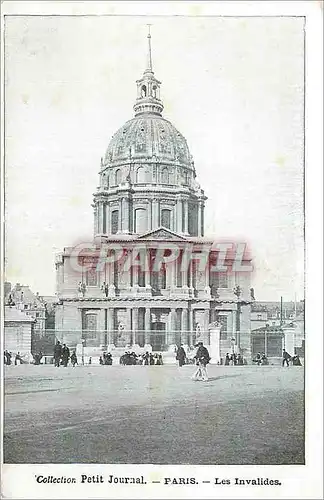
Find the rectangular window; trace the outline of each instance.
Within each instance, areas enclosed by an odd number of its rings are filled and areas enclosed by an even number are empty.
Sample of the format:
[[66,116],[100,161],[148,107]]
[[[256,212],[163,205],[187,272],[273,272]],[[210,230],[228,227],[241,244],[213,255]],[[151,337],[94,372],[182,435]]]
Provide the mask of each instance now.
[[171,227],[171,210],[167,209],[162,209],[161,214],[161,226],[166,227],[164,228],[170,229]]
[[95,265],[89,269],[86,270],[85,277],[85,284],[88,286],[96,286],[97,284],[97,274],[96,267]]
[[116,234],[118,231],[119,214],[118,210],[113,210],[111,216],[111,232],[112,234]]
[[197,236],[198,234],[197,230],[198,226],[198,217],[197,206],[193,204],[189,204],[188,209],[188,230],[189,234],[193,236]]

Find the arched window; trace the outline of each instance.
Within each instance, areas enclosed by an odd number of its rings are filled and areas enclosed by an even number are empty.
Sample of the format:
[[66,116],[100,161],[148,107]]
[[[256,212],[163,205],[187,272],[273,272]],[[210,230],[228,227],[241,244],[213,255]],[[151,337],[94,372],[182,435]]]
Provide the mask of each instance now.
[[157,87],[154,85],[152,89],[152,95],[155,99],[157,96]]
[[145,85],[144,84],[141,88],[141,96],[142,98],[147,96],[147,89]]
[[109,187],[109,175],[105,173],[102,176],[102,183],[103,187]]
[[119,169],[117,169],[115,173],[115,185],[119,185],[121,181],[121,170]]
[[166,227],[164,228],[170,229],[171,223],[171,211],[168,209],[162,209],[161,214],[161,226]]
[[161,182],[164,184],[169,184],[169,173],[168,168],[164,167],[166,168],[163,168],[161,175]]
[[145,183],[145,171],[144,167],[140,167],[137,169],[136,176],[136,183]]
[[147,217],[146,210],[143,208],[137,208],[135,211],[135,233],[139,234],[144,233],[146,232],[147,228]]

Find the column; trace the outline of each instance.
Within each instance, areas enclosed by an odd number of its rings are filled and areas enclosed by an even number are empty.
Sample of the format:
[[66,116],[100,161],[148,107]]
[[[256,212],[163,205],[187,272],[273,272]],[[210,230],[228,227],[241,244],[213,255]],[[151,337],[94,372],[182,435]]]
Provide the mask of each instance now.
[[184,204],[183,208],[184,212],[184,234],[189,234],[188,231],[188,200],[184,200]]
[[166,263],[166,288],[169,289],[173,289],[175,286],[176,288],[176,282],[175,277],[176,279],[175,273],[175,269],[176,263],[177,262],[174,261]]
[[111,234],[111,208],[109,203],[107,203],[106,208],[106,218],[107,230],[107,234]]
[[204,205],[202,202],[201,207],[201,234],[202,238],[204,235]]
[[122,199],[122,212],[123,216],[122,225],[122,232],[127,234],[130,232],[129,223],[129,201],[128,197],[126,197]]
[[107,320],[108,340],[108,345],[111,347],[108,347],[108,350],[114,347],[113,342],[114,327],[114,323],[113,319],[114,317],[114,312],[113,308],[109,307],[107,311]]
[[126,333],[126,342],[131,345],[133,343],[132,340],[132,330],[131,319],[132,312],[131,308],[128,308],[126,311],[126,329],[125,327]]
[[132,337],[132,341],[133,345],[136,345],[137,343],[136,333],[138,332],[138,308],[133,308],[132,311],[132,330],[133,334]]
[[95,235],[99,232],[98,229],[98,205],[94,205],[94,235]]
[[204,343],[209,344],[209,326],[210,320],[209,322],[210,315],[210,311],[211,310],[208,309],[204,310],[204,334],[203,332]]
[[191,310],[189,310],[189,346],[192,347],[194,342],[194,312],[191,308]]
[[151,230],[152,228],[152,202],[153,201],[149,200],[148,205],[148,225],[147,230]]
[[98,207],[98,233],[102,233],[102,206],[103,206],[101,201],[100,200]]
[[103,227],[102,232],[103,234],[107,234],[107,218],[106,207],[106,203],[103,203],[102,206],[102,215]]
[[201,203],[199,200],[198,205],[198,233],[197,231],[198,237],[202,236],[202,218],[201,207]]
[[176,333],[175,335],[176,329],[176,310],[175,308],[171,308],[170,317],[170,344],[175,344],[175,339]]
[[[130,289],[131,285],[131,272],[132,272],[131,268],[127,271],[125,270],[125,266],[123,266],[124,270],[123,271],[124,277],[123,282],[126,289]],[[127,259],[130,258],[130,250],[128,250],[127,253]]]
[[159,209],[159,201],[155,199],[153,199],[152,204],[152,229],[154,229],[158,228],[160,224]]
[[98,322],[99,338],[100,346],[101,348],[105,348],[105,332],[106,334],[105,327],[105,309],[100,309],[99,311],[98,318]]
[[118,233],[122,232],[123,225],[122,221],[123,217],[123,207],[122,198],[120,198],[119,203],[118,223]]
[[150,308],[145,308],[145,345],[150,343],[151,323],[151,315]]
[[182,201],[179,197],[176,202],[176,224],[176,230],[178,233],[182,233],[182,207],[183,209],[182,202]]
[[209,262],[207,261],[205,269],[205,291],[206,295],[210,298],[211,294],[210,279],[210,273],[209,266]]
[[188,312],[187,308],[183,308],[181,314],[181,329],[182,333],[181,337],[182,343],[186,344],[187,346],[188,342]]

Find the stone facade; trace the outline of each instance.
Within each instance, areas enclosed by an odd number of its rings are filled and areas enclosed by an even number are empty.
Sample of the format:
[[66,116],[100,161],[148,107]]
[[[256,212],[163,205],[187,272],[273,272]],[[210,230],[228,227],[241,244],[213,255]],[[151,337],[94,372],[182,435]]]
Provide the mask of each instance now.
[[[236,273],[212,273],[209,264],[201,269],[193,257],[187,266],[182,266],[188,246],[195,255],[214,242],[204,237],[204,213],[206,197],[196,179],[195,166],[185,139],[171,123],[162,117],[163,106],[160,96],[160,82],[156,79],[152,70],[150,36],[148,37],[148,65],[141,79],[137,81],[137,98],[134,106],[135,116],[115,133],[100,164],[99,185],[93,199],[94,219],[94,238],[92,248],[76,255],[75,248],[65,248],[56,261],[58,305],[56,309],[56,336],[71,346],[79,345],[83,339],[85,346],[112,350],[127,347],[159,351],[173,350],[180,341],[190,349],[199,339],[209,346],[210,340],[209,323],[219,323],[221,346],[228,351],[233,342],[242,348],[245,355],[250,357],[250,308],[251,300],[249,275]],[[178,257],[171,262],[163,262],[157,271],[153,265],[162,246],[166,255],[169,248],[178,248]],[[115,248],[122,249],[119,261],[102,263],[98,256],[106,256]],[[138,266],[138,262],[147,264],[144,270]],[[235,294],[236,286],[240,286],[240,294]],[[138,260],[133,257],[137,253]]]
[[25,311],[17,309],[15,306],[5,306],[4,327],[4,349],[10,352],[14,355],[19,352],[23,359],[29,362],[32,357],[31,356],[32,335],[35,323],[35,319],[29,315],[26,314]]

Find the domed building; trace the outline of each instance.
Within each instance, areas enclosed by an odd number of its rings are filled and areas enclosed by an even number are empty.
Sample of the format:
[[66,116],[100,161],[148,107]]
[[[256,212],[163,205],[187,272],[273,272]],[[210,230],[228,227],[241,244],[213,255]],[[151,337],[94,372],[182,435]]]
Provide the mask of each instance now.
[[[141,79],[137,80],[137,96],[134,106],[135,116],[124,124],[113,136],[101,161],[98,187],[93,196],[94,222],[94,241],[91,249],[65,248],[56,260],[58,305],[56,311],[56,337],[71,347],[83,348],[82,352],[97,357],[103,351],[108,350],[117,356],[122,350],[170,352],[174,360],[174,348],[181,342],[189,351],[199,339],[209,346],[211,325],[218,334],[215,361],[234,347],[248,357],[250,353],[250,299],[249,276],[231,272],[212,272],[210,262],[217,257],[217,252],[209,252],[208,266],[200,268],[198,254],[214,242],[204,237],[204,213],[206,197],[197,181],[195,166],[186,140],[173,124],[162,116],[163,108],[160,91],[161,83],[155,76],[152,68],[151,37],[149,33],[147,66]],[[159,256],[160,266],[155,265]]]
[[101,164],[100,177],[100,185],[94,198],[95,214],[95,234],[109,235],[114,234],[142,234],[149,230],[163,227],[184,235],[203,236],[203,225],[204,206],[206,198],[196,179],[194,163],[185,138],[169,121],[162,117],[163,105],[160,96],[160,82],[155,78],[152,66],[150,39],[149,35],[148,64],[142,78],[137,81],[137,97],[134,107],[135,117],[124,124],[113,136]]

